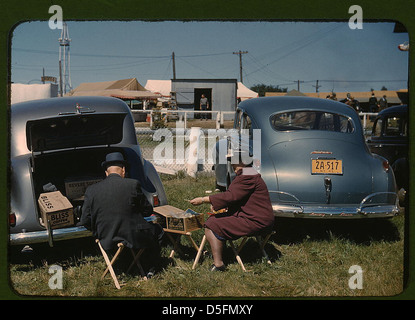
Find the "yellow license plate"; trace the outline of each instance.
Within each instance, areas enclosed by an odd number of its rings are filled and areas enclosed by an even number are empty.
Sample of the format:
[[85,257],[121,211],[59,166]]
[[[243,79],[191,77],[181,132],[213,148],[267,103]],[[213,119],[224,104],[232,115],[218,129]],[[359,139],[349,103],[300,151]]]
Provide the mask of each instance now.
[[342,160],[330,159],[312,159],[312,174],[343,174],[343,169]]

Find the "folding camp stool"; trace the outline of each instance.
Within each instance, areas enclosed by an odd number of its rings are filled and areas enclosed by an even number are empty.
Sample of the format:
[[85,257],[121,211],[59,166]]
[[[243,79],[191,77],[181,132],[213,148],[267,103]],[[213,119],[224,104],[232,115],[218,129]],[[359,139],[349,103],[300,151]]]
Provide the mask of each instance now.
[[[244,236],[241,242],[237,248],[236,248],[232,240],[228,240],[233,251],[235,255],[237,261],[241,266],[244,272],[246,269],[239,255],[240,252],[245,245],[247,241],[250,237],[255,237],[260,247],[262,255],[266,258],[268,263],[271,264],[269,257],[264,248],[270,238],[276,231],[269,231],[271,232],[258,234],[256,235]],[[204,246],[206,242],[206,237],[204,234],[198,251],[193,264],[192,269],[194,269],[198,263],[202,254]]]
[[[121,288],[113,268],[113,266],[119,256],[125,247],[123,243],[117,243],[118,249],[110,262],[109,258],[107,254],[100,243],[100,241],[96,238],[96,242],[100,249],[106,263],[107,267],[101,277],[101,281],[105,277],[108,272],[109,271],[117,289]],[[130,249],[133,257],[133,260],[127,271],[128,273],[135,264],[139,269],[142,276],[146,279],[146,276],[139,259],[144,251],[146,249],[142,248],[141,250],[140,248],[136,254],[133,249]]]
[[265,250],[265,246],[267,243],[269,239],[275,232],[276,231],[270,231],[272,232],[258,234],[254,235],[246,236],[243,237],[241,242],[238,247],[235,247],[234,241],[229,240],[230,245],[235,255],[235,258],[242,268],[243,271],[246,271],[246,269],[239,254],[245,245],[248,239],[252,237],[255,237],[257,242],[259,246],[263,257],[266,258],[268,264],[271,264],[271,262],[268,255]]

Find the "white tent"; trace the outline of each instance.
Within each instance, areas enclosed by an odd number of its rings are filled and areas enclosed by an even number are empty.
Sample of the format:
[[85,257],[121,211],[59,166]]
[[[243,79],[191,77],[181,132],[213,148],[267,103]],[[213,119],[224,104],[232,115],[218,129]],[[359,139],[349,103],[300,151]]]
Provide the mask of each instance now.
[[237,96],[238,100],[240,97],[241,101],[248,99],[255,98],[259,97],[258,93],[251,90],[245,86],[242,82],[238,82]]
[[147,82],[145,86],[145,89],[150,91],[154,93],[160,94],[163,97],[170,97],[171,95],[171,80],[147,80]]
[[50,98],[58,96],[58,85],[50,83],[42,84],[29,84],[11,83],[11,102],[12,104],[26,101]]
[[105,96],[116,97],[122,99],[128,100],[143,99],[156,99],[161,95],[153,93],[147,90],[138,82],[136,78],[132,78],[128,79],[124,79],[120,80],[99,82],[89,83],[82,83],[76,88],[66,95],[71,96]]

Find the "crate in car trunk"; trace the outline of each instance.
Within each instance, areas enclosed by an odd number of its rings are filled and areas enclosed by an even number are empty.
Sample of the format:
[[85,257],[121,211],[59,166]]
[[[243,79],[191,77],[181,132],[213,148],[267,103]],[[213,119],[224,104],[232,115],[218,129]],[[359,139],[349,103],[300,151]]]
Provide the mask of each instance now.
[[158,220],[160,225],[168,231],[169,230],[183,232],[190,232],[199,229],[203,227],[204,219],[204,215],[197,213],[190,209],[184,210],[168,205],[164,205],[162,206],[154,207],[153,211],[158,215]]
[[50,227],[54,229],[72,226],[74,225],[73,207],[69,200],[59,191],[49,192],[40,194],[38,201],[39,206],[44,227],[47,226],[47,221],[51,222],[50,223]]
[[83,176],[81,177],[69,177],[65,179],[65,188],[66,196],[71,200],[83,197],[88,186],[101,181],[102,179],[103,178],[95,177],[89,177]]

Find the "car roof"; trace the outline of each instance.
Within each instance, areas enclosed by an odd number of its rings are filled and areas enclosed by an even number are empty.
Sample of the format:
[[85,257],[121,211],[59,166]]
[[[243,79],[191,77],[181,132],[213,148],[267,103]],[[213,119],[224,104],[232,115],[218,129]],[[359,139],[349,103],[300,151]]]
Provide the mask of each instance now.
[[396,106],[392,106],[385,109],[384,109],[378,113],[378,116],[386,115],[391,114],[402,113],[406,113],[408,112],[408,108],[407,105],[398,105]]
[[340,113],[352,117],[357,117],[358,115],[354,109],[343,103],[327,99],[304,97],[283,96],[281,97],[263,97],[246,100],[240,103],[238,107],[257,119],[264,119],[269,117],[273,113],[285,111],[292,111],[301,109],[305,110],[317,110]]

